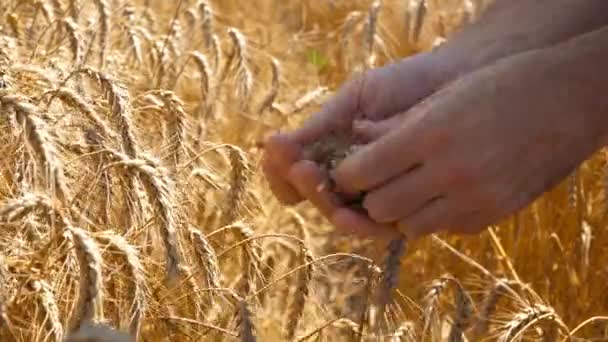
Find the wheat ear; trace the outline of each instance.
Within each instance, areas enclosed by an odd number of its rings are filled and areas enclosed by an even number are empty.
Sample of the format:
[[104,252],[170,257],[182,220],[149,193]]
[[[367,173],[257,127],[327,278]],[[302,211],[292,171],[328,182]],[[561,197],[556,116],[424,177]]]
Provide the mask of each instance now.
[[49,284],[43,280],[42,280],[32,282],[32,286],[40,291],[39,298],[42,309],[43,308],[47,318],[48,319],[47,324],[49,329],[57,341],[61,341],[64,333],[64,329],[60,319],[59,309],[54,295]]
[[405,254],[406,250],[407,239],[403,236],[391,241],[388,246],[388,254],[385,260],[385,268],[381,282],[377,300],[378,308],[378,312],[382,315],[384,315],[386,306],[390,303],[392,296],[392,291],[397,287],[401,261],[401,257]]
[[545,320],[553,321],[558,324],[563,325],[553,309],[547,306],[540,304],[534,304],[524,308],[513,316],[509,322],[503,327],[503,331],[498,338],[498,342],[508,342],[513,340],[522,335],[527,328],[540,321]]
[[207,282],[209,287],[216,288],[221,288],[221,274],[217,257],[208,239],[197,229],[191,226],[189,229],[190,237],[195,249],[197,258],[196,260],[201,268],[205,269],[207,276]]
[[176,280],[179,274],[178,267],[180,262],[180,258],[176,240],[177,217],[173,209],[174,201],[172,195],[174,191],[173,183],[168,175],[168,171],[157,164],[152,158],[142,159],[131,159],[127,156],[116,151],[106,150],[110,158],[114,159],[119,165],[138,174],[143,184],[152,205],[158,214],[161,222],[160,227],[160,235],[166,251],[166,265],[168,281]]
[[126,271],[130,285],[127,292],[131,302],[129,330],[130,334],[135,341],[139,340],[141,324],[144,318],[146,306],[146,282],[144,272],[144,268],[139,257],[139,253],[136,248],[131,245],[125,238],[112,232],[107,232],[96,237],[118,253],[125,259]]
[[98,12],[100,24],[99,25],[99,64],[100,70],[104,68],[106,60],[107,49],[110,45],[110,12],[109,4],[107,0],[94,0],[94,4],[96,5]]
[[313,269],[313,261],[314,259],[308,248],[302,244],[300,254],[300,264],[306,266],[302,269],[298,271],[297,279],[295,288],[294,297],[288,309],[287,317],[286,334],[285,336],[287,340],[292,340],[294,337],[299,323],[303,316],[305,304],[310,292],[310,283],[312,279]]
[[77,331],[84,322],[92,321],[98,318],[102,318],[102,276],[101,272],[102,258],[97,245],[87,232],[79,228],[70,227],[69,230],[73,238],[74,247],[80,267],[80,287],[77,304],[75,310],[70,319],[70,331]]
[[0,90],[0,105],[14,109],[17,121],[24,127],[26,141],[35,153],[43,173],[43,178],[48,180],[48,185],[55,191],[53,191],[61,201],[66,201],[67,189],[64,181],[63,166],[57,156],[57,152],[53,143],[47,126],[45,122],[39,118],[39,114],[37,108],[26,101],[24,97],[3,94]]

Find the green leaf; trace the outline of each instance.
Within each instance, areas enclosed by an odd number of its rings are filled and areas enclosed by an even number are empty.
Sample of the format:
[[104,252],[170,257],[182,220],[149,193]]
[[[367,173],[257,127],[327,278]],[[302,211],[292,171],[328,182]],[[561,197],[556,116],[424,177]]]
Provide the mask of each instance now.
[[329,62],[327,57],[317,50],[314,49],[309,51],[308,56],[309,62],[315,66],[320,70],[321,70],[327,66]]

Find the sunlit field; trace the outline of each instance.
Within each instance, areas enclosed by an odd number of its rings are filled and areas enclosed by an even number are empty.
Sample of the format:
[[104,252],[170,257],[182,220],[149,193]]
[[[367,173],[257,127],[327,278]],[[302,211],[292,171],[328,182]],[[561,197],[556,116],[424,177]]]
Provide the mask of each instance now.
[[314,112],[347,80],[364,71],[439,46],[462,26],[479,18],[490,1],[452,0],[407,1],[329,0],[0,0],[0,341],[366,341],[559,341],[608,340],[608,254],[606,157],[602,151],[531,206],[477,236],[437,235],[406,243],[363,240],[338,233],[307,202],[293,208],[280,205],[270,191],[259,167],[265,134],[294,128]]

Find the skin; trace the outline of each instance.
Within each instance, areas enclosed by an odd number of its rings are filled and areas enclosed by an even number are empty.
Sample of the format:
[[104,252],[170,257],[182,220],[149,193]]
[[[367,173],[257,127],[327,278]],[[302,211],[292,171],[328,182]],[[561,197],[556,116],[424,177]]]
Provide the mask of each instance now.
[[[607,143],[608,101],[602,91],[608,83],[608,73],[601,72],[608,57],[608,19],[604,14],[608,7],[606,1],[534,0],[503,0],[497,2],[478,23],[463,30],[442,47],[369,72],[345,84],[323,108],[300,128],[292,132],[272,135],[267,139],[263,167],[271,189],[282,203],[292,205],[308,200],[338,229],[344,232],[380,239],[392,238],[400,231],[413,238],[441,231],[472,234],[478,232],[525,206],[563,179],[594,152]],[[303,147],[336,130],[349,131],[368,141],[367,145],[344,160],[331,175],[323,174],[316,163],[307,159],[302,151]],[[348,209],[335,194],[319,189],[318,185],[327,181],[329,175],[345,193],[367,192],[363,204],[366,214]]]

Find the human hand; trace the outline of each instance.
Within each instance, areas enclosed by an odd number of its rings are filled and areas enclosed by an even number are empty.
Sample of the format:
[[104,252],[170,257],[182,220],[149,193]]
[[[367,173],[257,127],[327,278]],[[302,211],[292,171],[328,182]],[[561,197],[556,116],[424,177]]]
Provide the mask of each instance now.
[[[585,69],[571,61],[557,65],[557,52],[547,53],[541,50],[513,56],[469,74],[441,90],[407,112],[398,127],[358,150],[338,165],[333,175],[340,188],[350,193],[367,192],[363,205],[372,220],[384,224],[398,223],[399,229],[411,238],[445,230],[460,233],[476,233],[528,204],[565,177],[598,148],[603,134],[588,114],[595,112],[588,95],[598,91],[582,85],[584,77],[573,78],[576,73],[567,70]],[[342,229],[363,230],[369,226],[368,219],[362,219],[347,208],[339,208],[332,213],[333,224]]]
[[[333,222],[335,212],[345,205],[340,198],[327,189],[319,190],[319,185],[327,183],[326,176],[315,162],[304,152],[306,147],[328,135],[338,131],[356,135],[360,139],[367,142],[372,141],[382,134],[399,119],[392,114],[404,111],[432,93],[440,79],[439,68],[435,67],[435,60],[431,52],[414,56],[384,67],[371,70],[344,85],[332,99],[314,116],[305,123],[303,127],[289,133],[277,134],[269,137],[265,143],[265,151],[262,166],[271,189],[278,199],[284,204],[293,205],[305,199],[315,205],[326,218]],[[358,224],[354,230],[345,229],[353,233],[368,235],[372,234],[377,237],[392,237],[397,231],[388,225],[379,224],[358,213],[356,217]]]

